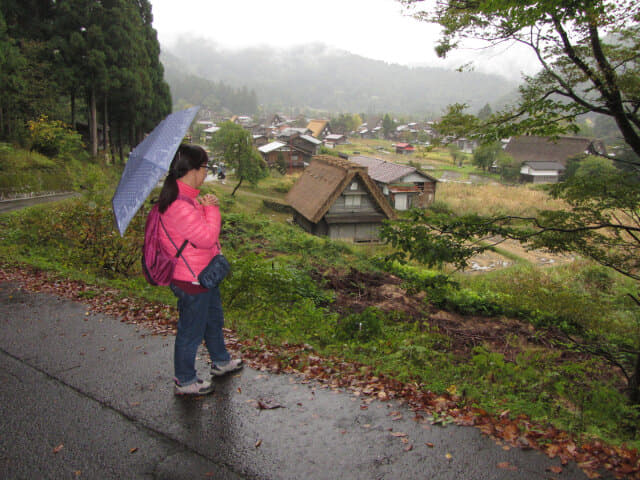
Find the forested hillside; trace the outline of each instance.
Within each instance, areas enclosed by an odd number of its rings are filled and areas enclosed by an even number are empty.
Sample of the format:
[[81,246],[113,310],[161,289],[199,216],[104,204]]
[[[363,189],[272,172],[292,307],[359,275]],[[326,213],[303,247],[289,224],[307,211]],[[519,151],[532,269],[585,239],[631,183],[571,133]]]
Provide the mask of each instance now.
[[[236,51],[226,51],[207,41],[183,38],[170,47],[164,46],[161,56],[174,97],[174,104],[182,100],[197,104],[203,96],[186,86],[194,82],[193,75],[212,82],[221,82],[236,90],[255,91],[257,102],[269,110],[314,109],[332,112],[362,112],[369,113],[387,111],[407,114],[440,115],[448,104],[466,103],[477,112],[485,103],[497,104],[516,89],[516,85],[499,76],[422,67],[410,67],[373,60],[317,44],[281,51],[260,47]],[[216,95],[212,102],[221,101],[229,105],[233,102]]]
[[[82,0],[54,1],[15,1],[3,0],[0,4],[0,140],[19,141],[25,139],[27,122],[39,119],[43,115],[52,120],[59,120],[83,130],[89,139],[92,154],[96,156],[99,139],[105,150],[111,141],[120,146],[134,144],[172,109],[169,88],[164,79],[164,71],[159,59],[160,48],[152,22],[151,3],[147,0],[112,0],[96,2]],[[106,130],[110,135],[98,134]]]
[[179,110],[195,104],[204,105],[214,111],[220,112],[226,110],[233,112],[247,114],[254,114],[258,109],[258,99],[255,91],[243,86],[237,88],[221,81],[212,81],[191,73],[185,73],[185,68],[178,58],[169,53],[163,53],[163,63],[166,67],[165,78],[171,87],[172,96],[174,101],[174,110]]

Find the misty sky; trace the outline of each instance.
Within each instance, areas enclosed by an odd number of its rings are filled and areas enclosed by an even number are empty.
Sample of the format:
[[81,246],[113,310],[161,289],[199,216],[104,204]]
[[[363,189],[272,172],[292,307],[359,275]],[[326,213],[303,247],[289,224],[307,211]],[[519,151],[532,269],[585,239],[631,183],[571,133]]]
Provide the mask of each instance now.
[[522,72],[530,74],[537,70],[537,63],[528,51],[513,46],[495,51],[483,49],[468,49],[457,52],[446,60],[438,59],[434,52],[439,26],[417,21],[402,12],[402,5],[394,0],[325,0],[312,2],[305,0],[151,0],[155,25],[161,45],[170,46],[178,35],[186,34],[198,38],[210,39],[222,47],[230,49],[264,45],[283,48],[303,44],[320,42],[330,46],[369,58],[407,65],[419,65],[450,68],[456,68],[472,60],[475,70],[487,73],[498,73],[512,80],[519,80]]

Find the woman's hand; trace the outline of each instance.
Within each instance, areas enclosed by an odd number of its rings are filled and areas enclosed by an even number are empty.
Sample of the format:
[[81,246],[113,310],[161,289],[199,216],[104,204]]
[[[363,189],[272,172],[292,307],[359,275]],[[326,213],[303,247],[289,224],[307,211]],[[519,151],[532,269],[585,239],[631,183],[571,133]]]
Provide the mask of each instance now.
[[217,197],[215,195],[211,194],[207,194],[203,196],[201,200],[201,204],[207,206],[217,206],[219,205],[219,201]]

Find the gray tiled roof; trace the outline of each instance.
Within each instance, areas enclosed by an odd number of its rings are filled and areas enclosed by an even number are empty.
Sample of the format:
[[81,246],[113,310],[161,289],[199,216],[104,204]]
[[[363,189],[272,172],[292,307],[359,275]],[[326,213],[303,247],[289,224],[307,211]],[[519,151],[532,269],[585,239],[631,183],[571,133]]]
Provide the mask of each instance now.
[[428,179],[435,180],[431,177],[419,171],[414,167],[397,164],[376,158],[363,156],[351,156],[349,160],[368,168],[368,175],[377,182],[388,184],[395,182],[412,173],[417,173],[424,176]]

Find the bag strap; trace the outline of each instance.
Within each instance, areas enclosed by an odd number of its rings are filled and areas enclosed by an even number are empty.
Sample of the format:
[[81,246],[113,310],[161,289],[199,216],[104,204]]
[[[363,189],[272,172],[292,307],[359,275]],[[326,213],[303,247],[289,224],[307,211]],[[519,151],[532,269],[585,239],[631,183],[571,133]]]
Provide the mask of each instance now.
[[176,250],[177,252],[175,256],[177,258],[182,257],[183,260],[191,273],[193,277],[197,279],[197,277],[186,260],[186,257],[182,256],[182,252],[189,242],[186,238],[179,249],[170,236],[162,220],[161,215],[159,218],[165,233]]

